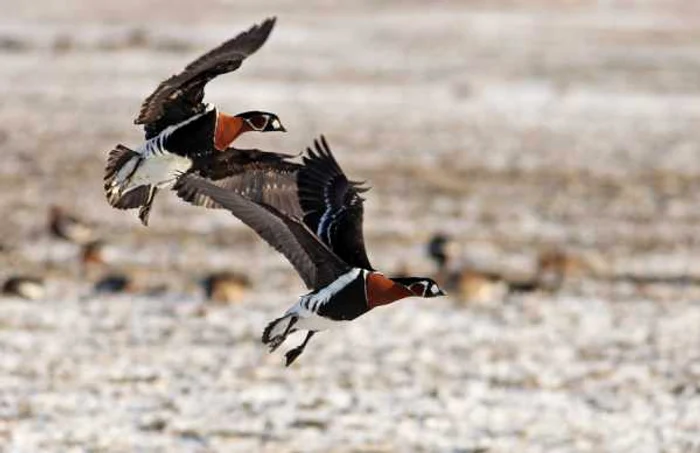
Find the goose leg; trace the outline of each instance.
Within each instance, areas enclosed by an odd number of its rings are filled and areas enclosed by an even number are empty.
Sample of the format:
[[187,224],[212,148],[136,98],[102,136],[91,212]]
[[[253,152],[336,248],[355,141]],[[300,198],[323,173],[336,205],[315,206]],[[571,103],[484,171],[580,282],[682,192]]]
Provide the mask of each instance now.
[[138,216],[144,226],[147,226],[150,213],[155,194],[157,193],[158,189],[156,186],[151,186],[149,192],[147,200],[145,204],[140,207],[139,211]]
[[289,366],[301,355],[310,339],[312,338],[316,331],[308,331],[307,335],[302,344],[290,350],[286,354],[286,362],[285,366]]

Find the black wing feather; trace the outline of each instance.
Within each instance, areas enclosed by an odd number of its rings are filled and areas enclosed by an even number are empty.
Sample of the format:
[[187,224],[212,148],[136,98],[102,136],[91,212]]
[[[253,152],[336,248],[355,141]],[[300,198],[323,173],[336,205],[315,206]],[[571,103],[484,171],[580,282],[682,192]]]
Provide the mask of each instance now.
[[205,107],[203,101],[205,85],[211,80],[219,75],[234,71],[239,68],[244,60],[258,50],[266,41],[275,23],[276,18],[269,18],[259,25],[255,25],[248,30],[227,41],[193,61],[180,73],[172,76],[159,84],[155,91],[145,99],[142,105],[138,117],[134,120],[135,124],[144,124],[147,139],[157,135],[166,127],[180,122],[195,114],[203,112]]
[[366,253],[362,226],[363,220],[363,199],[359,194],[368,190],[361,183],[348,180],[335,159],[324,137],[322,135],[319,140],[315,140],[313,149],[309,148],[303,159],[304,164],[297,177],[299,202],[304,213],[304,223],[341,258],[352,266],[373,270]]
[[289,260],[309,289],[316,290],[323,288],[351,269],[348,265],[319,240],[300,220],[283,213],[271,206],[257,203],[237,193],[220,188],[194,175],[187,174],[180,177],[176,185],[185,190],[204,194],[228,210],[251,228],[267,242]]

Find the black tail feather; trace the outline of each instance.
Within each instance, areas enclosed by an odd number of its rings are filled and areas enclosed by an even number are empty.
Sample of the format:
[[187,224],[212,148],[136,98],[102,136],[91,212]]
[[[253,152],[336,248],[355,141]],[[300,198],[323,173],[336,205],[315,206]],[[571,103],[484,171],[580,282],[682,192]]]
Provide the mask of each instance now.
[[141,185],[127,192],[111,201],[110,204],[117,209],[132,209],[140,207],[147,203],[150,191],[150,185]]
[[132,158],[141,156],[139,154],[123,145],[119,144],[108,154],[107,164],[105,168],[105,183],[111,182],[120,169]]
[[116,180],[124,166],[129,164],[132,166],[131,173],[135,171],[138,166],[138,160],[142,158],[138,153],[120,144],[109,153],[105,169],[104,188],[107,199],[110,205],[119,209],[129,209],[137,207],[143,204],[142,200],[147,194],[139,187],[132,189],[125,193],[121,193],[125,183],[131,175],[121,175],[120,180]]

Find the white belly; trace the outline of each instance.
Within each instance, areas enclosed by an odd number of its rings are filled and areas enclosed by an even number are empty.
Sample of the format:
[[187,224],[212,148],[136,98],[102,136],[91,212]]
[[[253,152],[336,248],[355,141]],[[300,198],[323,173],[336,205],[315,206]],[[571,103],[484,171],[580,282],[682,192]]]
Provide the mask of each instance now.
[[165,154],[155,156],[145,159],[132,178],[132,184],[135,186],[143,184],[153,184],[160,188],[170,187],[179,175],[192,167],[192,161],[188,158],[170,153],[163,153]]
[[336,321],[322,317],[304,310],[307,312],[307,316],[301,315],[294,327],[298,330],[306,330],[319,331],[337,328],[347,323],[349,321]]

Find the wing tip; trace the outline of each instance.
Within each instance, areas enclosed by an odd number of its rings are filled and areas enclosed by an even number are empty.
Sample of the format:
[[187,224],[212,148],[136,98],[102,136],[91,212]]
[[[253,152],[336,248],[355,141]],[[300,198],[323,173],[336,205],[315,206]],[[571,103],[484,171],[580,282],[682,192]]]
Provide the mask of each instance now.
[[255,36],[258,42],[255,45],[253,49],[251,49],[251,53],[257,51],[267,40],[272,31],[273,30],[277,20],[277,16],[273,16],[266,18],[263,22],[254,25],[243,34],[248,35],[249,38]]
[[325,136],[321,134],[314,140],[313,145],[307,147],[305,152],[302,157],[303,164],[307,168],[309,173],[316,174],[322,173],[323,174],[335,173],[336,176],[341,176],[348,180],[348,182],[352,189],[358,193],[363,193],[368,191],[372,188],[366,185],[368,181],[355,181],[349,180],[337,161]]

